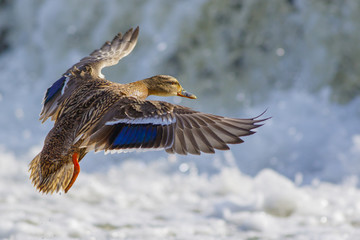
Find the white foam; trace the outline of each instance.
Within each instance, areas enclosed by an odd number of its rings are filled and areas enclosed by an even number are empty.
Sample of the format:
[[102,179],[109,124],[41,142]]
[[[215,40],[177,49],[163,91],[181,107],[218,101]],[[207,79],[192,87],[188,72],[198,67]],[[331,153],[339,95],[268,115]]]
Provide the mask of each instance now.
[[[360,236],[360,206],[358,202],[360,191],[352,181],[337,185],[319,182],[311,186],[297,187],[288,179],[271,170],[263,170],[254,178],[245,175],[236,169],[224,167],[219,173],[208,176],[191,170],[196,165],[187,165],[191,169],[184,173],[179,171],[169,172],[169,165],[177,165],[164,159],[154,160],[148,163],[129,158],[122,164],[113,166],[107,170],[93,173],[81,172],[76,182],[68,194],[61,194],[49,196],[37,193],[28,180],[26,162],[32,153],[15,160],[13,155],[2,149],[0,154],[1,162],[0,189],[7,189],[0,192],[2,218],[0,220],[0,238],[19,238],[30,239],[55,237],[61,239],[76,238],[125,238],[138,239],[171,238],[175,236],[181,240],[195,237],[203,239],[226,238],[234,239],[255,238],[280,238],[284,236],[292,236],[296,239],[309,239],[319,236],[331,236],[337,239],[356,238]],[[81,162],[82,169],[87,162]]]

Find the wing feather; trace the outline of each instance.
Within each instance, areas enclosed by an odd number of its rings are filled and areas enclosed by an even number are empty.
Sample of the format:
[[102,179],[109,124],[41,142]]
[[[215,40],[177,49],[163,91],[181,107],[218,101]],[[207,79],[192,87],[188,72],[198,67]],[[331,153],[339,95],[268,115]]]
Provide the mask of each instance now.
[[169,153],[187,154],[214,153],[216,149],[223,150],[229,150],[228,144],[238,144],[244,142],[240,137],[249,135],[254,133],[253,129],[262,125],[260,123],[266,120],[254,118],[248,119],[241,119],[229,118],[198,112],[185,107],[159,101],[143,101],[125,97],[114,104],[103,116],[84,136],[87,140],[84,141],[82,147],[95,146],[95,151],[104,150],[122,150],[151,149],[164,149]]
[[200,149],[195,139],[192,131],[188,128],[184,129],[185,140],[187,143],[187,149],[190,154],[199,155],[201,154]]
[[130,29],[123,35],[119,33],[115,36],[111,42],[107,41],[103,45],[100,49],[94,50],[90,55],[83,58],[77,63],[72,66],[67,72],[69,72],[74,68],[80,69],[87,65],[92,68],[93,72],[96,76],[103,77],[101,72],[102,68],[115,65],[119,62],[119,60],[131,53],[136,45],[138,37],[139,31],[139,26],[134,30]]

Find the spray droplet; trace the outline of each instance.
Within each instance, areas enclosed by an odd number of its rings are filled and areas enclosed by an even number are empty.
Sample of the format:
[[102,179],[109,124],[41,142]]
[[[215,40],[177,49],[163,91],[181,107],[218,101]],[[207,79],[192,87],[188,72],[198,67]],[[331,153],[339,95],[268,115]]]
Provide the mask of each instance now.
[[284,56],[285,52],[286,51],[282,48],[277,48],[276,51],[277,56],[281,57]]

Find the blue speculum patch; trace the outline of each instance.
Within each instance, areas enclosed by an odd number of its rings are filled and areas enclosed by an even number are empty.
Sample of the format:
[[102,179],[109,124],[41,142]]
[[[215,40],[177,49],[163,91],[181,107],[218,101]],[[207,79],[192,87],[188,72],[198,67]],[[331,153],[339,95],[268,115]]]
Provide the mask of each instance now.
[[156,125],[148,124],[140,124],[128,125],[119,124],[124,126],[119,126],[121,130],[119,132],[115,138],[112,145],[116,148],[117,147],[124,147],[124,148],[133,146],[140,146],[144,144],[148,144],[156,139],[157,131]]
[[50,88],[48,88],[46,93],[45,96],[45,104],[52,99],[52,97],[58,93],[60,91],[61,91],[64,86],[66,78],[67,77],[63,76],[54,83],[53,84]]

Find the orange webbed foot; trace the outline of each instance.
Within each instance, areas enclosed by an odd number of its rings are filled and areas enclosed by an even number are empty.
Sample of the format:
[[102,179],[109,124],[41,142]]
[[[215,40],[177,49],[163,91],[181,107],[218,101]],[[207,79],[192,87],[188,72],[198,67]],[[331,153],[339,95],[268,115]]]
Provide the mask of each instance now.
[[75,152],[72,157],[73,162],[74,166],[73,176],[72,176],[71,180],[65,190],[65,193],[69,192],[68,191],[72,186],[76,180],[78,175],[79,175],[80,170],[80,166],[78,161],[79,157],[79,154],[76,152]]

